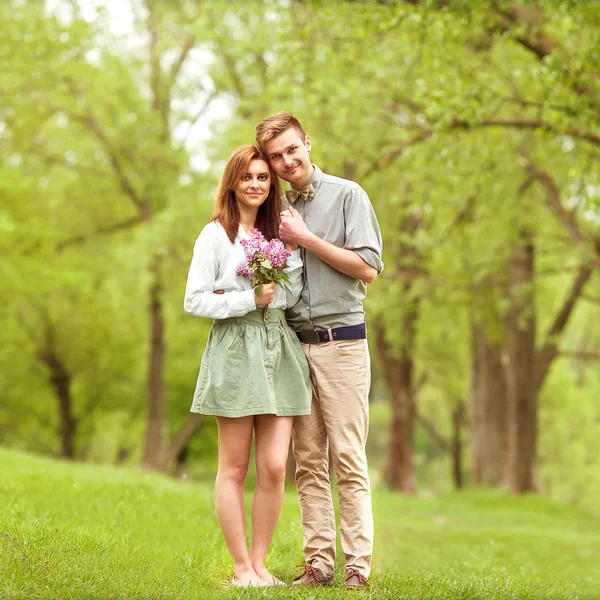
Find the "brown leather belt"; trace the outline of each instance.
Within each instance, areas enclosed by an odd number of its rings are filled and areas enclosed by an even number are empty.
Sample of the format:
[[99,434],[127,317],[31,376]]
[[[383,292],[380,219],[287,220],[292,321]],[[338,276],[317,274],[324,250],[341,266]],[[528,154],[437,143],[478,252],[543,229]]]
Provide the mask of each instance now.
[[366,339],[367,335],[366,328],[366,323],[362,323],[357,325],[339,327],[331,329],[314,329],[295,331],[300,341],[300,342],[308,344],[330,342],[328,341]]

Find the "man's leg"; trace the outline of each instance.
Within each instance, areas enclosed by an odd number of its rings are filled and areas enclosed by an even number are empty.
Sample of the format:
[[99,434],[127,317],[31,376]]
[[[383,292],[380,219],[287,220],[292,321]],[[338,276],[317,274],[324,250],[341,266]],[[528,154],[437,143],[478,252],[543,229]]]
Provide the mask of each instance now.
[[369,421],[368,414],[368,395],[370,384],[370,359],[366,340],[337,341],[320,345],[312,357],[316,380],[322,383],[319,391],[321,415],[329,438],[334,466],[336,471],[340,508],[340,531],[341,543],[345,556],[346,570],[355,569],[365,578],[370,575],[373,544],[373,523],[370,485],[365,447],[367,439]]
[[319,383],[315,381],[311,361],[312,345],[303,345],[311,372],[311,378],[313,390],[312,410],[310,415],[294,417],[292,432],[294,458],[297,464],[296,471],[296,480],[299,494],[304,538],[304,560],[313,567],[319,569],[325,577],[332,575],[334,570],[336,539],[336,529],[329,474],[328,440],[326,430],[321,416],[320,391]]

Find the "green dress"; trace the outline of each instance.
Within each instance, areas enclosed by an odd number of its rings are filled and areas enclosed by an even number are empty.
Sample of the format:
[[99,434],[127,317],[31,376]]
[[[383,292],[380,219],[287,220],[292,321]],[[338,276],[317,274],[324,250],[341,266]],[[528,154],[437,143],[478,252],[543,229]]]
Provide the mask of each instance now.
[[192,404],[191,412],[208,415],[235,417],[264,414],[284,416],[306,415],[311,413],[312,390],[308,365],[299,341],[293,329],[288,326],[283,309],[268,308],[268,323],[264,319],[264,309],[254,310],[241,317],[214,320],[203,357]]

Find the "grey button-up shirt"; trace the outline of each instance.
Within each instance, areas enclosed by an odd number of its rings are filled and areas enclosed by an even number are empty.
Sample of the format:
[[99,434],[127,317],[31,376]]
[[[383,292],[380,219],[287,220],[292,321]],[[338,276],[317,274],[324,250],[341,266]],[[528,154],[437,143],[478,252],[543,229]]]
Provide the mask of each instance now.
[[[374,210],[367,194],[357,183],[324,173],[314,164],[315,170],[309,182],[314,186],[314,196],[308,203],[299,198],[294,204],[310,231],[325,241],[342,248],[352,250],[379,272],[383,271],[382,252],[382,240],[379,226]],[[304,266],[304,283],[300,299],[296,305],[287,308],[288,323],[296,330],[313,329],[324,329],[357,324],[364,322],[363,301],[366,295],[367,285],[360,280],[344,275],[307,250],[300,248]],[[284,207],[290,206],[284,195]]]

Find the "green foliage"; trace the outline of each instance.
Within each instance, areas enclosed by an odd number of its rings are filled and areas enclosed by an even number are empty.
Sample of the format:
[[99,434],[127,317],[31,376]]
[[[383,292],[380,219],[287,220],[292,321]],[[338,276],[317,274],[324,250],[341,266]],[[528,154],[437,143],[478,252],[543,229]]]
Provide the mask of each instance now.
[[[592,510],[597,510],[597,498],[600,493],[600,476],[596,462],[600,444],[597,434],[597,428],[600,421],[600,408],[596,400],[600,393],[600,379],[589,369],[582,369],[580,365],[562,361],[552,372],[541,399],[540,439],[540,484],[544,492],[558,499],[588,507]],[[565,388],[569,390],[568,397],[564,393]]]
[[[6,445],[52,454],[58,450],[58,404],[47,364],[40,357],[49,344],[71,377],[77,458],[99,461],[139,460],[146,406],[149,345],[148,293],[158,283],[165,325],[168,434],[174,434],[185,421],[209,324],[183,315],[182,300],[194,239],[211,214],[211,199],[225,159],[235,147],[253,141],[255,123],[277,110],[290,110],[299,116],[312,141],[314,159],[325,171],[359,181],[372,199],[383,231],[385,271],[368,290],[367,319],[380,318],[397,354],[412,342],[416,381],[422,381],[417,406],[447,437],[452,408],[469,400],[471,323],[482,325],[492,340],[503,341],[505,332],[507,261],[523,229],[534,234],[537,280],[522,291],[535,297],[538,343],[543,345],[582,262],[598,260],[593,240],[599,233],[598,109],[599,13],[594,2],[375,2],[211,2],[140,3],[131,34],[115,35],[109,10],[94,2],[96,18],[84,18],[74,3],[60,3],[65,18],[50,14],[36,0],[0,4],[0,58],[0,295],[4,309],[0,317],[0,439]],[[556,359],[541,402],[540,476],[544,491],[590,507],[595,490],[597,416],[592,405],[597,394],[596,361]],[[597,322],[600,292],[596,261],[595,271],[560,341],[560,347],[592,358],[600,350],[600,336],[590,324]],[[448,489],[445,460],[426,460],[420,475],[426,489]],[[534,164],[551,175],[565,211],[548,202],[547,191],[538,180],[522,191]],[[388,395],[372,338],[373,398],[384,402]],[[190,461],[215,451],[212,424],[205,439],[192,440]],[[429,458],[435,453],[430,439],[418,428],[416,453]],[[401,320],[416,307],[415,340],[407,340]],[[565,225],[566,212],[579,223],[580,240]],[[196,169],[198,156],[210,162],[206,171]],[[528,36],[542,46],[531,49],[522,41]]]

